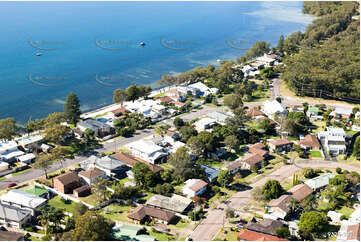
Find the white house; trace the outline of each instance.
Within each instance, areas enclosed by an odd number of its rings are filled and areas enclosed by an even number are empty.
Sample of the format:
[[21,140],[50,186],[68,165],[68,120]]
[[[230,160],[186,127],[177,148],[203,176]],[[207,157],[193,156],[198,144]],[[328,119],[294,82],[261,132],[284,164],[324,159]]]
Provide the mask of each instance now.
[[28,150],[30,146],[34,145],[43,140],[44,137],[41,135],[30,135],[28,136],[24,136],[20,138],[16,139],[17,143],[21,146],[27,151]]
[[334,178],[335,175],[331,173],[326,173],[326,174],[315,177],[304,182],[307,185],[312,189],[314,190],[314,191],[323,187],[324,187],[329,184],[329,179]]
[[164,157],[168,155],[168,153],[164,151],[163,147],[157,145],[150,141],[138,140],[127,145],[127,147],[131,150],[132,154],[141,158],[153,164],[157,163],[158,162]]
[[199,95],[202,96],[206,96],[210,94],[216,94],[220,91],[216,88],[210,88],[203,83],[202,82],[199,82],[192,84],[187,87],[198,89],[200,91]]
[[12,206],[5,204],[0,204],[0,225],[7,227],[16,228],[21,228],[25,226],[31,218],[31,212],[14,206]]
[[18,145],[15,141],[11,140],[13,141],[5,141],[0,143],[0,160],[2,160],[7,162],[11,162],[15,160],[15,158],[24,154],[25,153],[19,150],[18,149]]
[[41,206],[45,204],[47,200],[41,197],[33,195],[24,191],[18,190],[12,190],[7,193],[1,196],[0,195],[0,199],[1,203],[6,204],[28,210],[32,212],[32,215],[34,215],[36,210]]
[[91,169],[92,168],[97,168],[105,172],[106,175],[109,176],[118,175],[124,173],[127,169],[126,163],[123,162],[117,159],[110,156],[107,156],[99,158],[99,157],[92,155],[87,159],[80,163],[82,169],[87,170]]
[[209,129],[218,122],[215,119],[206,117],[204,118],[203,118],[199,120],[194,123],[195,127],[198,132],[203,131],[207,129]]
[[278,115],[287,114],[287,110],[277,101],[275,100],[271,101],[267,100],[263,103],[263,107],[264,113],[271,117],[273,117],[273,115]]
[[232,116],[230,116],[224,113],[217,111],[213,111],[215,112],[211,112],[207,114],[207,118],[208,117],[212,119],[216,120],[217,123],[221,125],[225,125],[226,124],[226,120]]
[[257,57],[256,60],[257,61],[264,64],[265,67],[267,67],[271,66],[275,63],[276,59],[274,58],[270,58],[272,57],[266,54],[263,55],[265,56]]
[[200,179],[188,179],[182,189],[183,194],[184,194],[189,198],[196,196],[199,196],[205,192],[208,184],[204,181]]
[[327,152],[329,152],[333,155],[337,155],[342,154],[346,152],[345,137],[346,135],[344,130],[340,128],[334,127],[328,127],[327,126],[326,131],[322,131],[318,132],[318,137],[324,145]]
[[18,157],[17,158],[18,161],[24,164],[31,164],[31,163],[36,157],[33,153],[29,153]]

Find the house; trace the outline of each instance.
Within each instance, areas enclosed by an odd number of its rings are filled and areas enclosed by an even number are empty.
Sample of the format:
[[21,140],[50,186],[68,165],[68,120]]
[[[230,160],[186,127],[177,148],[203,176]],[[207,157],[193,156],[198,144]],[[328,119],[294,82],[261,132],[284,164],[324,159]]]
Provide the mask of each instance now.
[[165,103],[169,104],[173,102],[173,101],[170,97],[166,96],[162,96],[164,97],[160,97],[154,98],[155,101],[159,101],[161,103]]
[[241,170],[243,166],[243,162],[244,163],[241,158],[240,158],[236,160],[228,164],[227,164],[225,169],[229,171],[230,171],[231,174],[234,174]]
[[316,135],[312,134],[307,134],[304,138],[304,139],[299,141],[299,144],[303,149],[308,150],[320,150],[320,144]]
[[86,129],[89,129],[93,131],[95,136],[102,138],[115,133],[115,132],[114,128],[107,124],[94,119],[89,118],[82,121],[77,124],[77,128],[82,132],[85,132]]
[[249,65],[246,65],[241,68],[243,69],[241,69],[244,74],[244,77],[250,76],[254,76],[258,74],[260,74],[260,72],[257,67]]
[[206,117],[204,118],[203,118],[199,120],[194,123],[195,127],[198,132],[205,131],[203,130],[209,129],[217,123],[215,119]]
[[47,198],[49,193],[48,194],[48,190],[45,189],[37,186],[34,186],[24,191],[32,195],[37,196],[44,198]]
[[[32,216],[31,211],[23,209],[13,206],[5,204],[0,204],[0,223],[2,226],[16,228],[21,228],[28,223]],[[0,233],[2,232],[1,230]]]
[[207,188],[208,183],[200,179],[188,179],[182,189],[183,194],[187,195],[188,198],[192,197],[199,196],[205,192]]
[[96,167],[94,167],[84,171],[83,171],[78,174],[80,178],[83,178],[86,183],[90,185],[92,183],[98,178],[102,178],[105,179],[107,178],[106,173],[102,170]]
[[304,184],[298,184],[287,191],[291,194],[291,196],[297,201],[301,201],[313,193],[313,191],[308,185]]
[[217,179],[218,175],[218,174],[220,170],[219,168],[215,168],[205,165],[201,165],[203,164],[199,165],[199,167],[205,171],[205,174],[209,182],[212,182]]
[[331,116],[336,119],[340,120],[344,120],[349,119],[352,113],[352,109],[350,108],[346,108],[336,107],[336,109],[332,112],[330,113],[330,117]]
[[151,171],[156,172],[158,172],[164,170],[162,167],[152,164],[130,154],[120,152],[112,156],[113,157],[130,167],[133,167],[137,162],[141,162],[145,164],[149,167]]
[[277,235],[276,231],[277,229],[285,226],[281,221],[277,220],[267,219],[265,219],[260,222],[261,223],[257,223],[249,222],[247,225],[247,229],[253,231],[261,233],[275,236]]
[[53,150],[53,146],[43,143],[40,145],[40,148],[43,152],[48,153],[52,148]]
[[340,223],[341,221],[341,219],[340,219],[342,215],[341,213],[338,213],[334,211],[328,211],[327,216],[328,217],[330,218],[333,223]]
[[255,107],[253,107],[249,109],[246,113],[248,115],[256,119],[261,117],[265,117],[266,116],[265,113],[262,112],[262,111]]
[[305,182],[306,185],[310,187],[313,191],[315,191],[319,189],[324,187],[329,184],[329,179],[333,178],[335,175],[331,173],[326,173],[328,174],[321,175],[313,178],[306,181]]
[[155,241],[156,237],[144,234],[147,230],[143,227],[139,226],[126,225],[122,224],[124,225],[118,225],[114,227],[113,226],[113,231],[112,236],[115,240],[120,241]]
[[110,177],[112,176],[123,175],[124,172],[128,169],[125,162],[122,161],[113,156],[105,156],[100,158],[96,156],[92,155],[87,159],[80,163],[82,169],[87,170],[95,167],[105,172],[105,175]]
[[243,158],[244,163],[242,168],[250,170],[254,168],[257,169],[261,168],[262,166],[262,161],[264,160],[263,156],[260,155],[256,153],[252,153]]
[[318,107],[314,106],[310,107],[309,107],[306,113],[307,116],[310,117],[314,116],[318,116],[319,112],[320,112]]
[[258,143],[254,144],[250,146],[249,145],[248,152],[253,154],[257,154],[263,157],[264,158],[266,158],[269,154],[270,153],[266,150],[265,149],[265,145],[262,143]]
[[91,189],[89,185],[84,185],[82,186],[81,186],[73,190],[73,195],[78,198],[78,197],[82,197],[87,196],[91,193]]
[[290,195],[287,195],[285,194],[276,199],[271,200],[267,205],[267,206],[269,209],[267,213],[265,214],[264,218],[268,218],[276,220],[279,219],[284,219],[290,210],[290,201],[294,198]]
[[354,223],[347,220],[343,220],[342,222],[341,220],[341,225],[340,229],[337,234],[337,238],[336,241],[360,241],[360,223]]
[[0,231],[0,241],[24,241],[24,235],[21,233],[11,231],[1,230]]
[[211,112],[206,115],[208,117],[214,120],[219,124],[221,125],[225,125],[226,124],[226,120],[232,116],[230,116],[224,113],[216,111],[213,112]]
[[241,230],[238,234],[237,238],[241,241],[287,241],[287,240],[274,236],[261,233],[245,229],[246,230]]
[[201,96],[206,96],[212,94],[218,94],[219,92],[220,91],[216,88],[210,88],[203,83],[201,82],[197,82],[187,86],[190,88],[193,88],[197,90],[198,88],[199,92],[198,94]]
[[265,54],[263,56],[259,57],[256,58],[256,61],[261,63],[264,64],[265,67],[269,67],[273,65],[275,62],[276,60],[277,59],[273,58],[273,56]]
[[172,145],[177,141],[179,141],[181,138],[180,134],[179,134],[173,130],[168,130],[164,135],[164,141]]
[[168,91],[167,91],[166,95],[172,99],[173,101],[178,102],[185,102],[187,99],[187,94],[185,93],[180,92],[176,89],[172,89]]
[[23,155],[16,158],[18,161],[26,165],[30,164],[35,160],[36,156],[32,153],[28,153],[28,154]]
[[289,109],[291,113],[292,112],[303,112],[304,108],[302,105],[291,105]]
[[133,222],[138,223],[142,223],[148,219],[150,219],[156,222],[158,222],[166,224],[170,223],[176,216],[175,213],[157,208],[153,207],[150,207],[146,205],[140,205],[134,210],[128,214],[128,218]]
[[153,164],[160,163],[168,154],[168,153],[164,151],[163,147],[157,145],[149,141],[139,140],[126,145],[131,150],[132,154],[141,158]]
[[269,147],[272,152],[287,152],[291,151],[293,144],[293,142],[286,139],[272,139],[274,140],[269,140],[268,143]]
[[20,138],[16,139],[17,143],[26,151],[32,151],[32,147],[42,141],[45,138],[41,135],[30,135],[28,136],[24,136]]
[[324,149],[332,155],[337,155],[345,153],[346,151],[345,139],[346,135],[345,131],[341,128],[333,127],[328,127],[327,126],[326,131],[322,131],[318,132],[318,138],[324,145]]
[[38,209],[43,205],[46,203],[47,199],[45,199],[41,197],[30,194],[24,191],[13,189],[15,190],[11,190],[7,193],[0,196],[0,200],[2,204],[6,204],[12,206],[31,211],[32,215],[36,214],[37,209]]
[[13,141],[5,141],[0,143],[0,160],[10,163],[14,161],[15,161],[16,157],[18,157],[26,153],[23,152],[18,149],[18,145],[15,141],[11,140]]
[[272,117],[275,115],[287,115],[288,111],[277,101],[276,100],[270,101],[268,100],[263,103],[263,108],[264,112],[267,116],[271,116]]
[[65,173],[54,178],[53,179],[54,189],[62,193],[67,194],[72,194],[74,189],[75,189],[81,186],[82,184],[82,179],[78,176],[79,175],[75,172],[70,171],[70,172]]
[[130,112],[129,110],[124,107],[119,107],[121,108],[118,108],[114,110],[111,111],[112,114],[114,118],[118,118],[122,117],[126,114]]
[[165,196],[156,194],[147,200],[146,205],[150,207],[153,207],[173,212],[182,214],[191,205],[192,201],[191,199],[175,194],[174,194],[170,197]]

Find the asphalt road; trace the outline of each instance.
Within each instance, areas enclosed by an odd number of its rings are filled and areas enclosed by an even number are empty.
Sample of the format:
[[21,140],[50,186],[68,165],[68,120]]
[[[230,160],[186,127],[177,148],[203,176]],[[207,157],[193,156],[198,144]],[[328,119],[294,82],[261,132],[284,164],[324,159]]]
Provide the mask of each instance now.
[[190,236],[194,241],[213,240],[223,225],[223,218],[225,218],[225,212],[227,207],[232,208],[237,211],[241,210],[248,204],[252,201],[252,197],[251,192],[253,188],[263,186],[268,180],[272,179],[277,180],[281,182],[300,170],[305,167],[329,169],[334,169],[338,167],[351,171],[355,171],[359,172],[360,168],[352,165],[333,162],[327,161],[313,161],[315,162],[303,163],[298,163],[290,165],[286,165],[275,171],[271,173],[265,177],[255,182],[250,185],[250,189],[244,191],[238,192],[225,201],[225,203],[221,204],[214,209],[209,211],[206,218],[197,226]]

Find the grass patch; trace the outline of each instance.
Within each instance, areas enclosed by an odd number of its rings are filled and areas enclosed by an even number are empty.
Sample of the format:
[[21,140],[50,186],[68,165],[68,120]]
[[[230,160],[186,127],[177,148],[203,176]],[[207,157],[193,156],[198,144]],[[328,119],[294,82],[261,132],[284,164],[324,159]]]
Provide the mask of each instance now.
[[78,199],[86,203],[91,205],[96,206],[97,202],[97,196],[94,194],[92,194],[86,197],[82,197]]
[[169,227],[177,229],[183,229],[185,228],[190,224],[189,221],[188,221],[185,219],[180,219],[177,224],[173,225],[169,225]]
[[354,209],[353,208],[349,208],[349,207],[344,206],[339,209],[335,210],[335,211],[344,215],[348,218],[350,217],[350,216],[354,211]]
[[238,232],[234,231],[230,231],[226,234],[225,239],[228,241],[237,241]]
[[17,172],[11,173],[14,177],[15,176],[25,173],[29,172],[33,169],[30,168],[28,168]]
[[310,157],[315,158],[322,158],[322,155],[320,151],[316,150],[311,150],[310,153]]
[[62,201],[60,196],[55,196],[55,197],[49,200],[48,203],[50,205],[56,208],[65,210],[66,211],[73,214],[74,212],[75,205],[76,203],[72,201],[71,202],[70,204],[66,204]]
[[176,237],[171,235],[165,234],[167,233],[162,233],[153,231],[149,231],[149,235],[152,236],[156,237],[156,240],[159,241],[169,241],[174,240],[172,241],[176,240]]
[[154,96],[151,97],[155,98],[164,97],[166,94],[167,93],[160,93]]
[[102,213],[104,217],[115,221],[129,222],[127,217],[128,213],[132,208],[131,206],[123,206],[113,203],[108,206],[104,208],[103,207]]
[[108,112],[104,112],[106,113],[99,114],[90,118],[95,119],[96,119],[104,116],[108,114]]

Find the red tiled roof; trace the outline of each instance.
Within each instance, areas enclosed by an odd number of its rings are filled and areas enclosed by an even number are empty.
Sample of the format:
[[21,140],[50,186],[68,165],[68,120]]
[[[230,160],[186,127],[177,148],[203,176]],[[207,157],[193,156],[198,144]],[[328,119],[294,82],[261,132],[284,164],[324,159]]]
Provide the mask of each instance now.
[[156,100],[160,100],[162,102],[167,102],[168,103],[173,101],[170,97],[166,96],[164,97],[159,97],[154,99]]
[[271,200],[268,204],[268,206],[273,207],[277,207],[281,209],[286,212],[288,212],[290,210],[289,206],[289,202],[291,201],[293,197],[290,195],[286,195],[286,194],[276,199]]
[[133,212],[128,215],[128,218],[140,221],[142,220],[147,216],[153,217],[165,221],[169,222],[175,217],[175,213],[157,208],[147,206],[143,205],[139,205]]
[[177,102],[174,102],[175,105],[180,106],[184,106],[185,104],[181,102],[175,101]]
[[238,239],[240,240],[253,241],[288,241],[286,240],[281,238],[275,237],[277,236],[268,235],[246,229],[245,230],[241,230],[238,235]]
[[351,240],[360,241],[360,223],[353,225],[349,225],[347,228],[347,240]]
[[307,197],[309,195],[313,193],[313,191],[308,185],[304,184],[300,184],[291,188],[288,192],[292,193],[292,196],[295,200],[300,201]]
[[91,168],[85,171],[80,172],[79,175],[81,175],[89,179],[96,178],[100,176],[105,174],[105,172],[104,171],[97,168]]
[[121,152],[114,155],[112,156],[115,158],[126,163],[131,167],[133,167],[134,166],[136,162],[141,162],[145,164],[154,172],[158,172],[164,170],[162,167],[152,164],[149,163],[141,159],[130,154],[126,154],[126,153]]
[[275,146],[279,146],[283,145],[292,144],[293,142],[289,140],[285,139],[277,139],[269,141],[269,143],[275,145]]
[[316,136],[317,135],[309,135],[309,134],[305,136],[304,140],[301,140],[299,143],[302,145],[310,147],[314,149],[314,148],[318,149],[320,148],[320,144]]
[[229,163],[226,167],[227,169],[232,171],[232,170],[242,167],[242,165],[243,161],[239,160],[240,161],[236,161]]
[[71,184],[71,183],[80,181],[80,179],[77,173],[73,172],[67,172],[67,173],[60,175],[52,179],[54,179],[59,181],[64,185]]
[[204,187],[208,185],[208,183],[204,182],[206,181],[200,180],[199,181],[189,187],[189,189],[190,189],[196,192],[203,188]]
[[126,112],[129,112],[126,108],[122,107],[117,109],[116,109],[112,111],[111,111],[115,116],[119,116]]
[[248,151],[251,153],[257,154],[263,157],[268,154],[268,151],[261,149],[253,149]]
[[265,116],[265,114],[261,111],[256,108],[252,108],[246,113],[249,115],[254,116],[252,117],[259,116]]
[[262,143],[257,143],[252,145],[248,148],[251,149],[261,149],[265,148],[264,144]]
[[243,159],[246,163],[252,166],[257,164],[258,163],[259,163],[264,160],[263,156],[260,155],[255,153],[253,153],[247,156]]

